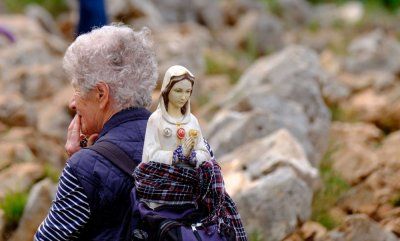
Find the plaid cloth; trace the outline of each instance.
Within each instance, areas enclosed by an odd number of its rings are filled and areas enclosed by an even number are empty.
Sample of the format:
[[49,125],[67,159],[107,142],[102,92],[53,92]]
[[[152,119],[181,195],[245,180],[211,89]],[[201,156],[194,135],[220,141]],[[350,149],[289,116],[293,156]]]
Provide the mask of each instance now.
[[240,216],[233,201],[226,192],[220,168],[213,157],[210,161],[205,162],[197,169],[169,165],[155,162],[141,163],[136,169],[134,173],[138,197],[143,201],[177,205],[189,203],[206,207],[209,215],[201,221],[205,224],[214,223],[225,224],[234,228],[236,235],[236,239],[242,241],[247,241],[247,237],[241,221]]

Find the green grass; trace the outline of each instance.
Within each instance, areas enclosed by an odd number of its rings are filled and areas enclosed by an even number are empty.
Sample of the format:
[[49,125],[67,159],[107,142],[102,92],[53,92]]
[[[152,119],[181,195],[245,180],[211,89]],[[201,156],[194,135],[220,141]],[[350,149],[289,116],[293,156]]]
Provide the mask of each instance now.
[[23,214],[24,208],[26,204],[28,196],[28,192],[21,192],[15,193],[11,192],[13,193],[7,193],[4,198],[4,199],[0,201],[0,207],[4,212],[4,214],[6,222],[6,232],[10,230],[14,230],[18,225],[18,223]]
[[331,118],[334,121],[346,121],[347,118],[346,115],[345,111],[341,108],[336,105],[332,106],[330,106]]
[[321,28],[321,26],[319,22],[314,20],[312,21],[308,24],[308,29],[313,33],[314,33],[318,32]]
[[249,241],[262,241],[265,239],[262,236],[260,231],[257,230],[252,232],[249,235]]
[[29,5],[30,4],[37,4],[43,7],[49,11],[53,16],[57,16],[61,13],[66,11],[68,8],[65,2],[65,0],[4,0],[4,3],[7,10],[8,11],[12,13],[20,13],[24,12],[25,7]]
[[394,196],[391,200],[391,204],[395,207],[400,207],[400,193],[398,193],[398,194]]
[[276,16],[280,17],[281,16],[283,15],[282,9],[278,3],[278,0],[259,0],[263,3],[267,10]]
[[335,152],[332,149],[327,151],[320,165],[320,173],[323,184],[323,187],[319,190],[318,190],[314,196],[312,208],[312,220],[320,223],[328,229],[332,229],[340,225],[340,221],[331,216],[329,211],[336,203],[339,198],[346,192],[350,189],[350,185],[339,176],[332,168],[332,154]]
[[[205,56],[206,74],[209,75],[215,75],[224,74],[228,75],[230,80],[230,84],[234,84],[237,83],[237,82],[240,77],[242,73],[241,70],[239,70],[237,66],[230,66],[232,65],[226,63],[223,58],[219,59],[214,57],[213,54],[206,54]],[[234,56],[228,56],[234,58],[236,57]]]
[[53,183],[58,183],[58,181],[60,176],[60,172],[55,168],[49,164],[45,164],[44,169],[44,176],[50,178],[50,181],[51,179]]

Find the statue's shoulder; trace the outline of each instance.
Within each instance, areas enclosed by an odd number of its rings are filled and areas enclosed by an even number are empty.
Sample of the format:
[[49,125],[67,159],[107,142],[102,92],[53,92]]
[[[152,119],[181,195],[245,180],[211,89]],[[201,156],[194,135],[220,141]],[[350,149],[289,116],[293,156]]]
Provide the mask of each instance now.
[[162,113],[160,109],[156,109],[151,115],[150,114],[149,121],[153,121],[158,120],[162,117]]
[[190,114],[190,121],[198,124],[198,120],[196,116],[191,113]]

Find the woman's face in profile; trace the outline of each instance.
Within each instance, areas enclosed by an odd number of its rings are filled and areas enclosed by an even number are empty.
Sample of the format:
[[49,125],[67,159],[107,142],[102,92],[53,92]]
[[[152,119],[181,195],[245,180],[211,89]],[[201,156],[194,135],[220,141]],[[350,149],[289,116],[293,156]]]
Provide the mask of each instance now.
[[86,94],[84,94],[76,88],[74,90],[74,94],[70,102],[69,107],[74,110],[75,110],[80,120],[81,126],[81,133],[86,135],[90,135],[98,132],[99,126],[98,128],[99,123],[98,119],[99,115],[98,111],[99,109],[99,104],[96,100],[94,91],[90,91]]
[[170,104],[176,108],[182,108],[190,98],[192,90],[192,85],[190,81],[185,79],[181,81],[174,84],[174,85],[171,89],[168,95],[169,103]]

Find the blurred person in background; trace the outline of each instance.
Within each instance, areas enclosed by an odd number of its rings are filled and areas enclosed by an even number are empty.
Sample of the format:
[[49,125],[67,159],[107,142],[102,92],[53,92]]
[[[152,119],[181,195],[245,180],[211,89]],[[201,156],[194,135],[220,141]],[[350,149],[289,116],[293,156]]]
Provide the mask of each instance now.
[[111,142],[123,151],[137,164],[141,161],[143,145],[147,121],[151,113],[146,109],[151,103],[151,94],[157,79],[157,67],[155,55],[150,38],[150,31],[146,28],[136,32],[125,26],[104,26],[89,33],[81,35],[69,46],[64,57],[64,68],[70,77],[74,92],[69,108],[77,112],[68,129],[67,141],[65,147],[69,156],[59,181],[56,197],[47,216],[38,229],[35,235],[35,240],[123,240],[128,231],[124,229],[124,218],[130,211],[130,192],[134,185],[134,179],[115,166],[112,162],[93,150],[81,147],[86,135],[89,145],[104,141]]
[[105,5],[104,0],[80,0],[79,3],[79,23],[77,31],[78,36],[85,33],[89,32],[95,27],[100,27],[106,25],[108,22],[106,13],[106,9]]

